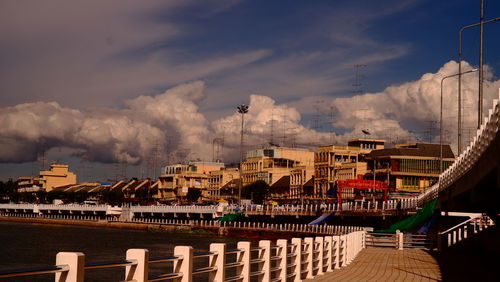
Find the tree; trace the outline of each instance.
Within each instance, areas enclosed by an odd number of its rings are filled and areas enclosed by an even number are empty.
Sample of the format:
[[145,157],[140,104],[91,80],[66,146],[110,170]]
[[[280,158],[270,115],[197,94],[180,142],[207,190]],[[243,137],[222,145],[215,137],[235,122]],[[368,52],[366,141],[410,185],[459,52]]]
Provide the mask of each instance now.
[[258,204],[262,204],[265,199],[267,198],[269,191],[269,186],[265,181],[259,180],[257,181],[252,183],[244,187],[243,186],[242,196],[247,199],[252,199],[254,203]]

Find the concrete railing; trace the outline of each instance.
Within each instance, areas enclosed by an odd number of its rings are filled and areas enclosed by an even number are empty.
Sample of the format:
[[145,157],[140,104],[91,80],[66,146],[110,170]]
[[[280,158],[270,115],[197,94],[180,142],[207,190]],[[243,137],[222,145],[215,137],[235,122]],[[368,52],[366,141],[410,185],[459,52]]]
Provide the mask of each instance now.
[[262,230],[270,230],[288,232],[306,233],[325,234],[333,235],[344,234],[356,231],[372,230],[372,227],[352,226],[320,225],[296,224],[285,223],[283,224],[256,222],[222,222],[215,220],[192,220],[151,218],[134,218],[131,222],[139,223],[165,225],[169,225],[184,226],[196,228],[211,227],[223,227],[239,229],[246,229],[255,231]]
[[[78,252],[59,252],[56,257],[56,265],[42,268],[0,271],[0,278],[55,273],[55,281],[62,282],[83,282],[87,271],[99,268],[124,267],[124,276],[115,280],[138,282],[168,280],[183,282],[201,281],[200,274],[208,273],[207,281],[298,281],[314,278],[325,273],[334,271],[351,263],[365,246],[365,231],[356,231],[345,235],[335,236],[324,236],[300,238],[294,238],[290,241],[285,239],[280,239],[275,242],[268,240],[260,240],[254,247],[251,242],[242,241],[237,243],[236,248],[231,249],[224,243],[211,243],[208,251],[195,252],[191,246],[176,246],[173,251],[173,255],[150,258],[148,249],[129,249],[126,253],[126,259],[107,262],[85,263],[85,254]],[[151,277],[149,270],[151,264],[173,262],[173,271]],[[208,258],[208,264],[203,267],[196,268],[196,262],[203,258]]]
[[[413,209],[417,207],[419,199],[413,198],[397,200],[391,200],[384,202],[373,202],[369,201],[359,202],[349,202],[341,204],[318,204],[296,205],[256,205],[200,206],[131,206],[127,207],[127,211],[132,215],[151,214],[209,214],[216,218],[232,212],[241,212],[258,214],[291,215],[299,214],[306,215],[314,215],[319,212],[324,213],[343,212],[374,212],[395,210],[400,209]],[[53,213],[53,214],[66,212],[83,214],[88,213],[112,215],[119,215],[123,212],[123,207],[116,207],[108,205],[89,205],[69,204],[65,205],[29,204],[0,204],[0,212],[15,212],[40,214]]]
[[400,209],[414,209],[418,203],[418,198],[406,198],[408,199],[391,200],[384,202],[375,201],[375,202],[368,201],[360,202],[348,202],[340,204],[318,204],[296,205],[254,205],[232,206],[227,208],[231,210],[238,210],[244,212],[250,212],[276,214],[307,213],[305,212],[325,212],[358,211],[362,211],[373,212],[387,210],[398,210],[398,204]]
[[490,145],[492,140],[494,139],[499,130],[500,124],[500,88],[499,91],[499,99],[494,99],[492,109],[490,109],[487,116],[479,129],[477,130],[476,135],[469,145],[459,156],[451,166],[449,167],[440,175],[438,184],[435,185],[425,193],[419,196],[419,204],[421,205],[432,200],[437,198],[439,193],[449,187],[473,167],[474,167],[481,156]]
[[438,249],[440,251],[458,243],[486,229],[490,226],[494,224],[492,220],[488,218],[486,219],[479,217],[475,218],[471,218],[463,222],[444,231],[438,233]]
[[224,210],[216,206],[130,206],[130,211],[134,213],[185,213],[214,214],[218,212]]

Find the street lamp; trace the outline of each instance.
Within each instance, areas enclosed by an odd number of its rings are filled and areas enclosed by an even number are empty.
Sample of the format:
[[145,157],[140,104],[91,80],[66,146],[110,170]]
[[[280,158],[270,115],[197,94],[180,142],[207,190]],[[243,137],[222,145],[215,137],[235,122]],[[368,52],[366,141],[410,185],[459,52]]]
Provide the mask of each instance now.
[[[493,19],[462,27],[459,31],[458,42],[458,98],[458,153],[460,153],[462,145],[461,126],[461,75],[462,47],[462,33],[465,29],[482,25],[500,20],[500,17],[498,17]],[[479,89],[478,114],[478,130],[481,124],[482,108],[482,89],[483,79],[482,74],[479,79]],[[482,69],[482,56],[483,52],[481,43],[480,54],[480,64],[479,68]]]
[[239,185],[238,198],[240,206],[241,204],[241,194],[243,182],[242,176],[242,172],[243,152],[243,145],[244,125],[244,114],[248,113],[248,110],[249,106],[244,104],[241,104],[241,105],[237,107],[238,113],[242,114],[241,115],[241,125],[240,146],[240,165],[239,174],[240,178]]
[[[443,77],[441,80],[441,84],[440,103],[440,136],[439,140],[440,144],[440,173],[442,173],[443,169],[443,152],[442,145],[443,147],[442,138],[443,125],[442,127],[443,120],[442,116],[443,114],[443,83],[445,79],[457,76],[462,76],[460,75],[478,71],[478,69],[473,69],[462,73],[461,72]],[[460,155],[460,151],[456,153]]]

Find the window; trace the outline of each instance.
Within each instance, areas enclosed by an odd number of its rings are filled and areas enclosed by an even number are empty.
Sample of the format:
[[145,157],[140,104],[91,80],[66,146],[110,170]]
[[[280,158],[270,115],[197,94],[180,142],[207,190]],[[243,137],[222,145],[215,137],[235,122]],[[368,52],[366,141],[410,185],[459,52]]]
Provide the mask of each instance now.
[[402,181],[402,185],[405,186],[414,186],[418,187],[419,185],[419,177],[403,177]]

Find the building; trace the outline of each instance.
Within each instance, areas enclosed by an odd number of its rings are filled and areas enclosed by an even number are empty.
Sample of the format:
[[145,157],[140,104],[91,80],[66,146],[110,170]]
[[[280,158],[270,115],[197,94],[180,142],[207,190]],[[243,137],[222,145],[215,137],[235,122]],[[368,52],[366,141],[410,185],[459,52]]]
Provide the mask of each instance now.
[[389,190],[398,193],[418,194],[423,192],[432,185],[437,182],[440,172],[443,171],[454,162],[455,158],[450,145],[443,145],[442,149],[443,161],[443,167],[440,169],[440,158],[441,152],[439,144],[423,143],[412,143],[408,144],[400,144],[393,148],[374,150],[368,154],[365,158],[368,163],[369,177],[373,179],[373,170],[375,167],[376,180],[385,180],[389,179]]
[[[235,196],[232,198],[237,198],[239,186],[236,186],[237,181],[234,180],[239,180],[239,168],[222,168],[224,169],[211,171],[209,174],[208,185],[208,197],[213,200],[224,198],[224,199],[231,198],[230,196]],[[223,188],[227,190],[232,189],[231,191],[225,191],[221,194],[221,189]],[[221,196],[224,194],[224,197]]]
[[242,164],[242,176],[243,186],[245,186],[260,180],[264,181],[271,186],[282,177],[286,176],[290,176],[291,171],[297,166],[313,166],[314,160],[314,153],[304,149],[278,147],[273,146],[266,148],[247,151],[246,159]]
[[366,163],[363,157],[373,150],[384,148],[384,140],[370,139],[354,139],[347,142],[347,146],[340,146],[334,145],[321,147],[315,152],[314,167],[314,197],[319,198],[325,198],[333,189],[337,180],[356,179],[358,175],[366,173]]
[[39,172],[39,177],[20,177],[18,180],[18,192],[32,192],[43,191],[48,192],[52,191],[55,187],[73,184],[77,184],[77,177],[74,173],[69,171],[69,166],[61,164],[50,164],[50,170],[42,171]]
[[208,192],[210,172],[220,170],[224,168],[224,164],[217,162],[193,162],[189,164],[177,164],[164,167],[163,174],[159,176],[158,197],[162,200],[166,200],[185,199],[190,189],[199,189],[201,193],[202,197],[209,197]]
[[304,188],[306,183],[310,182],[313,178],[314,172],[314,166],[299,165],[291,170],[290,177],[290,188],[289,199],[299,199],[305,195],[306,193]]

